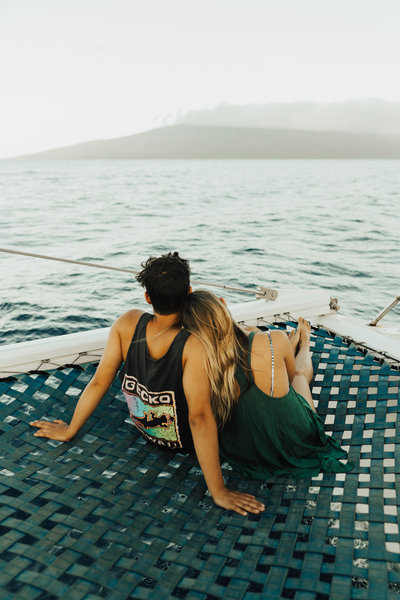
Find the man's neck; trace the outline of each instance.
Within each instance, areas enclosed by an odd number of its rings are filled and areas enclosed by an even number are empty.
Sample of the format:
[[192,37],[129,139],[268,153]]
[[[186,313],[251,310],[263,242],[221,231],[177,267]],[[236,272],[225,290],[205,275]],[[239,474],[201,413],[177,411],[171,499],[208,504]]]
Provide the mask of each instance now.
[[180,327],[180,317],[179,313],[175,313],[167,315],[161,315],[155,312],[153,318],[152,325],[155,329],[160,330],[175,326]]

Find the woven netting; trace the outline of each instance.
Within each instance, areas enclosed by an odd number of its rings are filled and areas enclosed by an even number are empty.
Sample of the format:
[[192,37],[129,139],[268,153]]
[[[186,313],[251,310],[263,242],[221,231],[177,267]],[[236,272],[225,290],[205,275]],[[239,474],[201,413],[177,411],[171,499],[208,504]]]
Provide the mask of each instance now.
[[356,468],[349,474],[322,474],[317,478],[294,480],[283,478],[263,483],[242,479],[225,464],[222,468],[227,485],[256,495],[267,506],[264,514],[245,517],[216,507],[208,494],[195,457],[161,452],[144,441],[127,419],[127,411],[117,380],[85,426],[69,444],[35,438],[29,423],[33,418],[70,418],[78,396],[95,371],[95,365],[24,375],[0,383],[1,400],[0,477],[0,599],[49,600],[62,597],[68,600],[193,598],[200,600],[226,598],[249,600],[291,598],[297,600],[400,599],[399,490],[399,434],[396,428],[399,405],[400,372],[321,329],[313,329],[312,339],[315,374],[313,394],[327,430],[347,448]]

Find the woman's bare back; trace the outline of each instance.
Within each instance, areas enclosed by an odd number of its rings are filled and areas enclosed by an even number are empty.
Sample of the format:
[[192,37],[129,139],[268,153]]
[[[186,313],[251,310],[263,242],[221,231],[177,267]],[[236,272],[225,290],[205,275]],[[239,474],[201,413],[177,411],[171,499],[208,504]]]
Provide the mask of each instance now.
[[270,339],[268,333],[256,333],[253,340],[251,355],[251,366],[255,383],[265,394],[275,397],[281,397],[286,395],[289,389],[289,376],[286,364],[288,355],[290,351],[287,335],[280,331],[271,331],[271,337],[273,352],[274,373],[273,382],[273,389],[271,395],[272,383],[272,356]]

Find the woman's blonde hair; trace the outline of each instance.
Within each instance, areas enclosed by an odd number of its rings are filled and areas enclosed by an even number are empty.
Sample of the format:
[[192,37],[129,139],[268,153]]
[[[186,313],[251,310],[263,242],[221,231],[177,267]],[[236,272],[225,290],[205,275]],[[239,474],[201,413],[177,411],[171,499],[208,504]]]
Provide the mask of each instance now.
[[238,362],[248,372],[246,357],[248,349],[247,337],[234,321],[226,305],[212,293],[204,290],[197,290],[188,296],[181,311],[181,318],[182,324],[188,331],[199,339],[203,346],[205,358],[205,366],[210,385],[211,406],[218,425],[222,427],[229,419],[232,409],[238,398],[237,384],[235,378],[235,374]]

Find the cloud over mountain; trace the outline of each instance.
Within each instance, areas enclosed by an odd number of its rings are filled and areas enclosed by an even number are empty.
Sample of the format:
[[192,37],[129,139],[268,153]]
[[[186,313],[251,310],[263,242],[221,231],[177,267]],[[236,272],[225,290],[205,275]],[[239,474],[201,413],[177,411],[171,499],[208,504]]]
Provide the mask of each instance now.
[[178,116],[173,120],[175,124],[191,124],[213,126],[219,126],[318,131],[330,131],[354,133],[365,133],[400,136],[400,102],[387,101],[376,99],[368,99],[334,103],[299,102],[293,103],[280,102],[261,104],[234,105],[226,103],[221,104],[212,109],[194,110]]

